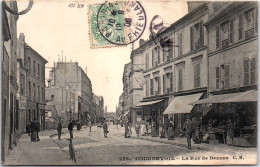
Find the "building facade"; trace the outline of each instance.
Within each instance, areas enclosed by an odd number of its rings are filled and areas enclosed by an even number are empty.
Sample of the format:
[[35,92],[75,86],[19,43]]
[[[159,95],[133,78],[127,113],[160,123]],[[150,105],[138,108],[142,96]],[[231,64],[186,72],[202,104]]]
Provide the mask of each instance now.
[[143,49],[142,48],[138,48],[140,49],[133,50],[130,57],[131,59],[131,70],[129,76],[129,97],[130,103],[129,101],[130,109],[130,121],[133,127],[135,125],[137,121],[141,121],[142,117],[141,118],[142,112],[142,108],[138,107],[134,107],[142,100],[143,96],[143,88],[144,82],[143,77],[144,65],[142,53],[143,53]]
[[40,121],[41,130],[45,129],[45,104],[46,106],[45,99],[45,64],[48,62],[44,58],[26,43],[24,34],[20,34],[18,41],[18,47],[17,51],[19,56],[18,61],[18,69],[17,74],[19,82],[19,89],[18,93],[19,97],[21,113],[20,118],[21,125],[23,125],[23,131],[25,131],[25,125],[29,122],[36,118]]
[[256,129],[257,121],[257,92],[258,50],[258,9],[257,2],[232,2],[234,3],[229,3],[216,13],[212,7],[209,14],[213,14],[211,18],[205,25],[209,34],[208,51],[209,72],[208,77],[209,82],[208,87],[209,98],[199,101],[198,103],[212,104],[211,109],[207,115],[208,117],[215,118],[218,123],[222,120],[229,119],[234,125],[235,133],[232,141],[227,141],[227,144],[231,144],[239,146],[256,146],[257,133]]
[[58,62],[50,72],[49,76],[48,85],[49,88],[55,88],[59,89],[66,90],[72,94],[74,94],[74,97],[70,96],[66,96],[66,93],[65,96],[65,102],[71,101],[67,98],[71,97],[71,99],[75,99],[74,101],[75,105],[73,105],[73,108],[63,108],[62,111],[63,115],[69,115],[63,113],[68,113],[73,115],[72,112],[74,110],[77,115],[80,122],[86,123],[89,117],[94,117],[95,110],[91,110],[93,99],[92,84],[90,80],[87,75],[78,64],[77,62]]

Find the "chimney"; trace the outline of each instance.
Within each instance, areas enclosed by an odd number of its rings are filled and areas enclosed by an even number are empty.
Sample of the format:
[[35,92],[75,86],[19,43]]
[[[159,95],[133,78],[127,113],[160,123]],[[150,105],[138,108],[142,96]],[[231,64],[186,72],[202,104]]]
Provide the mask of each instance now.
[[144,39],[140,39],[139,42],[139,47],[143,45],[145,42],[145,40]]
[[20,42],[25,42],[25,38],[24,33],[20,33],[19,38]]
[[189,1],[187,2],[188,6],[188,12],[190,13],[191,12],[200,6],[201,6],[206,2],[200,1]]

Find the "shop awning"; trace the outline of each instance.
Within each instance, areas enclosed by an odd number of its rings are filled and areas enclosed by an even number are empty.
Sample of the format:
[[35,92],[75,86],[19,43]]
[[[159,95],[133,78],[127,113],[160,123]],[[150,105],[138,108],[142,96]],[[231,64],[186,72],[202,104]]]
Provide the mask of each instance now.
[[192,103],[196,101],[201,97],[203,93],[200,93],[196,94],[182,96],[178,96],[173,99],[166,109],[163,114],[173,114],[186,113],[190,113],[193,107],[193,106],[189,104]]
[[258,91],[256,90],[252,91],[249,91],[242,93],[238,96],[231,98],[230,98],[224,101],[227,102],[254,102],[258,101]]
[[140,102],[134,107],[138,107],[145,106],[155,104],[160,102],[163,100],[155,100],[155,101],[141,102]]
[[253,92],[253,90],[249,90],[251,91],[242,92],[232,93],[216,95],[209,96],[208,98],[196,101],[196,102],[190,104],[198,104],[215,103],[220,103],[235,102],[235,99],[240,98],[244,96]]

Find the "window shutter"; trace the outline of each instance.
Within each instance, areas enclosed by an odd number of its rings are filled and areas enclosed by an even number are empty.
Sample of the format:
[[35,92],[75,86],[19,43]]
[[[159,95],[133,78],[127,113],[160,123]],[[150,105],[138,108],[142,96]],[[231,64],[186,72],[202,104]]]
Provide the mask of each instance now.
[[224,79],[225,77],[224,82],[224,86],[225,88],[229,88],[229,65],[225,65],[224,68]]
[[158,64],[160,64],[160,48],[158,47],[155,49],[157,50],[158,60]]
[[173,89],[173,73],[171,71],[170,76],[170,90],[172,93]]
[[244,85],[249,85],[249,60],[247,59],[243,61],[244,73]]
[[193,51],[194,47],[193,49],[193,27],[190,27],[190,51]]
[[219,27],[220,26],[216,27],[216,49],[218,49],[220,44],[220,39],[219,38],[220,34],[219,31],[220,31]]
[[243,26],[242,15],[239,15],[239,40],[242,39],[243,29],[242,24]]
[[230,21],[230,29],[229,34],[230,32],[230,38],[229,36],[230,40],[230,43],[233,43],[234,29],[233,22],[234,24],[234,20],[233,17]]
[[182,54],[182,33],[180,33],[179,36],[179,56],[183,55]]
[[221,88],[219,87],[220,83],[220,68],[218,67],[216,67],[216,89],[217,89]]
[[203,26],[203,22],[201,20],[200,25],[200,47],[203,47],[204,45],[204,37],[203,39],[204,35],[203,33],[204,33],[203,29],[204,30]]
[[150,79],[150,95],[153,95],[153,79]]
[[182,86],[183,76],[182,69],[179,69],[178,74],[178,90],[182,90]]
[[154,48],[152,51],[152,67],[156,66],[155,65],[154,59],[155,55],[154,52]]
[[161,79],[162,78],[158,77],[158,94],[161,94]]
[[256,80],[256,62],[255,58],[252,58],[250,62],[250,84],[255,84]]
[[195,66],[194,64],[194,88],[200,87],[200,64],[196,64]]
[[166,89],[165,80],[166,75],[163,75],[163,93],[166,93]]

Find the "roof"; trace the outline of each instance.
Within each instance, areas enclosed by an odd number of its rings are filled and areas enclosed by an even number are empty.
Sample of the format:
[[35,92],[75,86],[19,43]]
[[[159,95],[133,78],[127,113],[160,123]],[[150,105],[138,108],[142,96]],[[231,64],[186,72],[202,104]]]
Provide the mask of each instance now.
[[25,47],[29,49],[33,52],[36,53],[34,54],[38,56],[37,57],[43,60],[45,64],[49,62],[44,58],[36,51],[30,46],[26,43],[25,42]]
[[217,12],[217,14],[209,20],[203,25],[208,26],[210,24],[211,24],[216,21],[232,13],[236,10],[240,8],[241,8],[247,4],[251,3],[249,2],[233,2],[228,5],[228,6]]
[[[174,29],[174,27],[175,27],[181,23],[187,20],[191,17],[196,13],[202,10],[207,8],[207,2],[205,2],[205,3],[192,11],[181,18],[172,24],[167,28],[156,36],[156,39],[160,38],[161,36],[170,31]],[[151,43],[154,39],[150,39],[148,40],[141,45],[143,47],[144,47]],[[138,49],[139,48],[135,49],[138,50]]]

